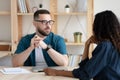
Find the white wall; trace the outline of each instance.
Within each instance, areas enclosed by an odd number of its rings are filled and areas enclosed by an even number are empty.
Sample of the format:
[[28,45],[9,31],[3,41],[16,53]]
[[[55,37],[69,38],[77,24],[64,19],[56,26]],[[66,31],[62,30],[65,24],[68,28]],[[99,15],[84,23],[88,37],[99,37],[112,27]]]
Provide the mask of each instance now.
[[94,13],[96,14],[98,12],[105,10],[112,10],[119,18],[120,16],[120,0],[94,0]]
[[[11,28],[10,24],[11,26],[10,21],[10,16],[9,15],[7,16],[0,15],[0,40],[3,41],[3,40],[6,41],[10,41],[11,39],[11,30],[10,32]],[[0,0],[0,11],[10,11],[10,0]]]

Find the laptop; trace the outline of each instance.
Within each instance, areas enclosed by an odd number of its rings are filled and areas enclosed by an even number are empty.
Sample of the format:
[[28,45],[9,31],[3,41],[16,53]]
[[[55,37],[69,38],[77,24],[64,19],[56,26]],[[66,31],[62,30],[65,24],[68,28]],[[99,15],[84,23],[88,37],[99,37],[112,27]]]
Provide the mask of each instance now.
[[42,71],[46,68],[49,68],[59,70],[68,70],[68,68],[63,66],[61,66],[49,67],[40,66],[36,66],[32,68],[32,71],[35,72],[44,72]]

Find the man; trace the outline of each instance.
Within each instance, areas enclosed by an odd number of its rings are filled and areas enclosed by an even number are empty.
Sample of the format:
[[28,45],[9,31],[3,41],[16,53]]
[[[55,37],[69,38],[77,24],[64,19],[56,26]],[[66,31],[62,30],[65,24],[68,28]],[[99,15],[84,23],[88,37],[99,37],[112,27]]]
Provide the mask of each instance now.
[[52,25],[54,22],[51,18],[50,12],[46,10],[42,9],[44,10],[39,10],[34,13],[34,18],[33,25],[34,25],[36,29],[36,33],[28,35],[27,35],[21,39],[17,47],[17,51],[16,49],[15,54],[13,57],[13,66],[22,66],[20,65],[29,66],[45,66],[43,67],[50,66],[67,66],[68,64],[68,59],[67,55],[66,46],[63,38],[51,32],[51,29]]

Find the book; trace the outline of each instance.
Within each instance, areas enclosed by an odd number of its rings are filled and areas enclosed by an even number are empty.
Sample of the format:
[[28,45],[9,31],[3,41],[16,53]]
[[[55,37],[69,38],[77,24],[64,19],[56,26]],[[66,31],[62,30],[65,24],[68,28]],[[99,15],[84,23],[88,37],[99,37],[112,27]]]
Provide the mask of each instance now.
[[26,1],[24,0],[22,0],[23,7],[24,13],[27,13]]
[[18,3],[19,11],[20,12],[22,13],[23,11],[22,4],[21,0],[18,0],[17,3]]
[[36,5],[34,0],[26,0],[26,4],[28,12],[33,13],[37,10],[38,10],[38,9],[37,5]]
[[26,2],[25,0],[18,0],[18,2],[19,12],[23,13],[27,13],[27,9]]
[[67,66],[73,67],[77,67],[81,60],[82,56],[80,55],[76,55],[73,54],[69,55],[69,65]]
[[26,2],[27,11],[30,13],[31,12],[32,12],[30,8],[29,0],[25,0]]

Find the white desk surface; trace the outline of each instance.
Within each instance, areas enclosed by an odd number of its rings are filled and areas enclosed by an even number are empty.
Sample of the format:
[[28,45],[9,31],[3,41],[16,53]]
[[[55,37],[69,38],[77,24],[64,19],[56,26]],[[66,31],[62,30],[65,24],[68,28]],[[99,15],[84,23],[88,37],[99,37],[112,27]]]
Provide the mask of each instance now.
[[[45,72],[41,72],[35,73],[34,72],[27,74],[14,74],[16,75],[10,74],[6,75],[1,72],[0,73],[0,80],[79,80],[79,79],[67,77],[57,76],[47,76],[43,73]],[[31,70],[31,67],[21,67],[29,70]],[[5,68],[7,67],[0,67],[0,69]]]

